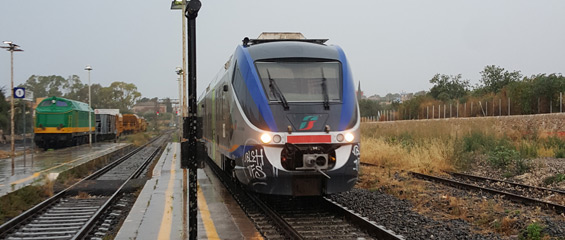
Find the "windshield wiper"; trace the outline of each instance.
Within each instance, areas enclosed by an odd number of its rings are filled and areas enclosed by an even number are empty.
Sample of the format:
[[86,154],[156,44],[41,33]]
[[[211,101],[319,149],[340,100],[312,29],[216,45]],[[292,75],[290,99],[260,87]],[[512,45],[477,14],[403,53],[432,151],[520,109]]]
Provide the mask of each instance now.
[[267,68],[267,72],[270,84],[269,85],[270,89],[273,94],[274,95],[280,99],[282,104],[284,108],[284,110],[289,110],[289,106],[287,101],[283,94],[276,83],[274,79],[273,78],[272,79],[269,71]]
[[323,68],[321,68],[322,78],[322,88],[324,100],[324,108],[325,110],[329,110],[329,97],[327,87],[326,80]]

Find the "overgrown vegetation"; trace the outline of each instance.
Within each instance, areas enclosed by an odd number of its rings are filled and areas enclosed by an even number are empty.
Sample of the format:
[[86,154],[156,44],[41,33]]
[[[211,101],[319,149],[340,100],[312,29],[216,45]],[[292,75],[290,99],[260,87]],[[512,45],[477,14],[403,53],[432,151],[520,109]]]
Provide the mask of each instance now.
[[527,227],[523,234],[521,235],[520,239],[525,240],[539,240],[543,239],[544,235],[542,232],[545,227],[542,225],[536,222],[534,222],[527,226]]
[[[480,72],[481,76],[478,86],[469,86],[469,80],[463,78],[461,74],[454,75],[436,74],[428,81],[434,85],[431,89],[413,94],[408,94],[408,99],[403,99],[399,96],[389,97],[394,94],[389,94],[378,101],[367,100],[359,101],[360,108],[362,117],[378,116],[378,111],[387,110],[392,110],[394,115],[388,119],[412,119],[441,118],[457,115],[463,117],[533,114],[556,112],[560,110],[559,93],[565,92],[565,77],[561,74],[539,74],[531,76],[524,76],[518,71],[509,71],[499,66],[489,65]],[[381,120],[387,119],[381,115]]]
[[139,133],[128,135],[126,137],[126,142],[132,143],[132,144],[136,146],[140,146],[146,143],[151,137],[151,133],[141,132]]
[[1,197],[0,198],[0,225],[4,223],[10,219],[22,213],[33,206],[39,203],[45,199],[53,195],[53,184],[47,184],[43,186],[36,186],[32,185],[24,187],[18,190]]
[[[548,157],[560,157],[565,145],[565,139],[556,136],[551,130],[539,128],[535,125],[525,125],[519,120],[512,120],[511,124],[505,120],[490,118],[460,119],[420,121],[407,121],[372,123],[362,123],[361,128],[361,161],[378,165],[378,167],[364,167],[361,172],[359,187],[367,189],[379,189],[403,199],[409,199],[420,213],[437,214],[450,219],[454,218],[466,220],[481,228],[507,236],[523,236],[523,239],[543,239],[541,224],[526,226],[523,222],[530,222],[531,218],[525,215],[518,209],[506,209],[502,199],[484,199],[480,200],[458,196],[442,195],[438,196],[433,195],[434,188],[429,188],[429,184],[411,178],[406,172],[411,171],[441,175],[446,171],[465,171],[477,166],[498,171],[501,177],[509,177],[526,173],[536,167],[531,160],[535,158]],[[548,185],[565,181],[565,174],[558,173],[544,180]]]

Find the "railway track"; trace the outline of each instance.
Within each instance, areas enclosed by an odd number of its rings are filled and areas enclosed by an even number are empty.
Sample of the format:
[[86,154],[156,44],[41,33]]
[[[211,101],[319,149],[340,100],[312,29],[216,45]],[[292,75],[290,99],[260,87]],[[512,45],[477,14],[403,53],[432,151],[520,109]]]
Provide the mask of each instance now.
[[[122,192],[128,181],[138,176],[145,171],[146,166],[162,151],[162,147],[166,140],[167,136],[160,136],[143,146],[136,149],[125,156],[113,162],[71,186],[0,226],[0,239],[82,239],[88,237],[95,239],[101,239],[115,223],[108,219],[120,214],[120,210],[116,210],[116,206],[123,206]],[[101,193],[100,189],[101,185],[104,189]]]
[[565,194],[563,191],[519,184],[501,180],[459,173],[448,173],[454,178],[451,179],[413,172],[408,172],[413,176],[422,179],[436,182],[455,187],[501,195],[510,200],[516,202],[529,205],[535,205],[547,209],[553,210],[560,214],[565,213],[565,205],[550,201],[551,198],[554,201],[561,202],[564,200]]
[[[451,178],[446,178],[413,172],[409,172],[410,175],[425,180],[436,182],[458,188],[462,188],[470,190],[488,192],[488,193],[501,195],[512,201],[528,205],[532,205],[539,206],[546,209],[552,210],[559,214],[565,213],[565,191],[561,190],[526,185],[503,180],[453,172],[445,172],[451,176]],[[369,163],[360,163],[363,165],[367,166],[380,167]]]
[[384,228],[324,197],[294,197],[273,196],[251,193],[245,190],[233,181],[219,168],[208,160],[208,165],[220,179],[232,194],[246,213],[255,224],[257,228],[266,239],[367,239],[396,240],[405,238]]

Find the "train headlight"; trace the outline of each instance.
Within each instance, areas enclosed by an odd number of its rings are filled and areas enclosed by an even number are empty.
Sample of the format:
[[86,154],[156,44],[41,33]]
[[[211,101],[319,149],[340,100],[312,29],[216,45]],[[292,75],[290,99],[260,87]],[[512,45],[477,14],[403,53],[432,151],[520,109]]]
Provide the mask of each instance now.
[[276,143],[280,143],[282,139],[280,135],[277,134],[273,136],[273,142]]
[[265,143],[265,144],[270,142],[271,140],[271,136],[269,134],[265,133],[264,133],[260,138],[263,143]]
[[336,140],[339,142],[343,142],[344,140],[344,135],[343,134],[339,134],[336,136]]
[[346,133],[345,136],[345,140],[348,142],[352,142],[354,139],[354,135],[351,133]]

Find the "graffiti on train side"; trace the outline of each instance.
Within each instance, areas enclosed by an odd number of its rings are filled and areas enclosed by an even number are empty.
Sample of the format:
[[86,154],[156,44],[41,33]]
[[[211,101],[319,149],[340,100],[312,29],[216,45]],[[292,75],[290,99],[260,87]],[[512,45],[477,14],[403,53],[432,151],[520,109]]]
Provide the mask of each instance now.
[[250,177],[254,179],[262,180],[266,179],[266,175],[263,169],[264,163],[264,155],[262,147],[261,149],[254,149],[249,151],[245,153],[244,158],[244,162],[248,171]]

